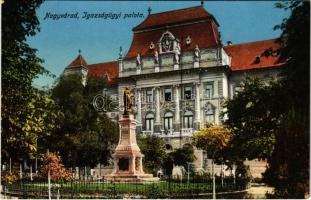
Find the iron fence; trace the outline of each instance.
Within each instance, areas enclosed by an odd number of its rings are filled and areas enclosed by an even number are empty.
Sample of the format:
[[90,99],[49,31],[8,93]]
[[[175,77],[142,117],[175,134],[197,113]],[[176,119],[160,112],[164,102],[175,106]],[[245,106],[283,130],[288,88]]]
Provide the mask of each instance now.
[[[136,180],[130,182],[96,181],[76,181],[78,180],[52,182],[51,189],[52,198],[121,198],[125,197],[140,198],[158,198],[181,197],[194,197],[199,195],[212,193],[212,179],[203,177],[201,178],[181,179],[165,179],[155,182],[140,182]],[[4,185],[4,192],[11,195],[26,198],[48,198],[48,185],[47,181],[29,181],[21,180],[13,183]],[[216,193],[239,191],[245,190],[248,185],[238,181],[234,182],[233,180],[228,178],[223,181],[219,179],[216,180]]]

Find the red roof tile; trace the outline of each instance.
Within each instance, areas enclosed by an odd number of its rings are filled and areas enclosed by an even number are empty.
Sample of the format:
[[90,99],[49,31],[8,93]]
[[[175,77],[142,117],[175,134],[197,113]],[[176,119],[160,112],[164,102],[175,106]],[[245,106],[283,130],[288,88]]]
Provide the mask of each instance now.
[[[134,35],[131,46],[125,58],[126,59],[130,59],[136,57],[138,53],[141,57],[146,56],[150,56],[154,54],[156,48],[159,53],[159,47],[158,43],[163,33],[167,30],[173,34],[177,38],[180,40],[180,45],[181,51],[189,51],[194,49],[197,44],[201,48],[209,48],[216,47],[220,45],[218,29],[216,25],[210,21],[205,21],[207,22],[197,23],[193,24],[184,26],[180,26],[167,29],[156,30],[145,32],[134,33]],[[186,45],[186,39],[189,35],[191,39],[190,45]],[[151,50],[149,47],[151,42],[155,43],[155,48]]]
[[[231,67],[232,71],[234,71],[254,69],[270,67],[275,67],[283,64],[285,63],[280,60],[279,54],[275,55],[266,56],[265,57],[264,52],[271,47],[272,51],[278,50],[281,46],[280,44],[276,42],[276,39],[271,39],[269,40],[259,41],[225,46],[224,48],[228,55],[231,56]],[[258,56],[259,58],[259,62],[256,62],[256,57]]]
[[117,83],[119,75],[119,65],[118,61],[110,61],[112,62],[99,63],[95,64],[91,64],[87,65],[88,69],[88,77],[94,77],[105,78],[103,77],[107,74],[109,78],[108,83],[108,84],[112,85]]
[[71,62],[68,66],[70,68],[79,67],[83,66],[86,67],[87,65],[86,61],[85,60],[82,55],[79,54],[76,59]]
[[209,13],[201,6],[197,6],[197,7],[186,8],[182,9],[153,14],[149,15],[142,23],[137,26],[133,28],[133,31],[144,30],[142,29],[161,27],[159,26],[176,24],[182,22],[186,22],[195,21],[203,19],[211,18],[215,20],[217,25],[219,25],[218,24],[214,17]]

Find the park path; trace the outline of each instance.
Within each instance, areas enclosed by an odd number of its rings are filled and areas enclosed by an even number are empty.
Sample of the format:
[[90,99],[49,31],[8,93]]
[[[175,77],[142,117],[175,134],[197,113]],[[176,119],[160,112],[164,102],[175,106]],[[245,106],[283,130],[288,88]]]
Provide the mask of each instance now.
[[251,198],[258,199],[266,199],[266,193],[273,193],[273,187],[270,187],[264,184],[252,183],[250,188],[247,190],[248,196],[249,194]]

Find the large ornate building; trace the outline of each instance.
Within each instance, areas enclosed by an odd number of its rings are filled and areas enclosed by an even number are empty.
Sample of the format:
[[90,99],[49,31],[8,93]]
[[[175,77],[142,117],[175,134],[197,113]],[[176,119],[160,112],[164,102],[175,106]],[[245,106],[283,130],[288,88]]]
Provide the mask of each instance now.
[[[121,100],[124,87],[130,87],[135,91],[137,132],[143,134],[153,134],[163,138],[168,150],[179,148],[183,145],[191,142],[192,134],[209,123],[221,124],[226,117],[221,115],[223,109],[223,103],[225,99],[232,98],[237,91],[241,89],[242,83],[246,76],[256,76],[264,80],[269,80],[277,78],[281,64],[279,57],[274,51],[280,47],[274,39],[240,44],[232,44],[228,42],[225,46],[221,41],[218,29],[219,25],[214,16],[206,11],[202,5],[183,9],[151,14],[141,23],[132,29],[134,34],[131,46],[124,57],[120,55],[118,62],[103,63],[88,65],[80,54],[65,70],[65,73],[77,71],[85,77],[90,76],[97,76],[105,78],[113,83],[110,91],[118,95]],[[204,156],[200,150],[196,150],[196,168],[203,168],[205,164]],[[122,108],[123,101],[119,101],[120,108]]]

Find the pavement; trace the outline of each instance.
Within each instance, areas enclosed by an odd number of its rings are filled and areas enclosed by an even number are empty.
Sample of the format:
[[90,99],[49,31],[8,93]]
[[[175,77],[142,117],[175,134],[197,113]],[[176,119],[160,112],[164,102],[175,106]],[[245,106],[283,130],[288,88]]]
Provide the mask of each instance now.
[[268,187],[268,186],[264,184],[252,183],[250,188],[247,191],[248,194],[250,198],[259,199],[266,199],[266,193],[273,193],[274,188],[272,187]]

